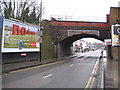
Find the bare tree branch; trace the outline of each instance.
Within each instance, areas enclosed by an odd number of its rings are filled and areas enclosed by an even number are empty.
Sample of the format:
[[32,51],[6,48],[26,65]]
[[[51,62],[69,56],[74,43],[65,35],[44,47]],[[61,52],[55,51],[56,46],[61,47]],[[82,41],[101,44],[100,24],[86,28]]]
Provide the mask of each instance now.
[[3,4],[4,4],[7,9],[8,7],[7,2],[3,2]]
[[[31,0],[18,0],[20,1],[13,0],[9,0],[9,2],[1,2],[2,6],[1,4],[2,9],[1,7],[0,10],[1,11],[5,12],[4,13],[4,17],[5,15],[8,19],[10,17],[18,19],[24,21],[25,19],[28,20],[26,19],[30,20],[27,18],[32,18],[30,19],[34,18],[36,21],[36,19],[39,20],[40,20],[40,19],[42,16],[44,8],[42,6],[42,1],[39,5],[38,1],[37,4],[35,1],[37,0],[34,0],[32,3]],[[34,17],[30,17],[33,15]],[[33,19],[32,21],[34,21]]]

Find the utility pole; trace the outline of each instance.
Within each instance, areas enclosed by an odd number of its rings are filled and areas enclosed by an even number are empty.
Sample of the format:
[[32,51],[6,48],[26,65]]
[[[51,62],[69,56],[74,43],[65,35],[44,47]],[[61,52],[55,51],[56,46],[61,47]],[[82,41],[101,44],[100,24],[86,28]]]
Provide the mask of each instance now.
[[[41,27],[42,15],[42,0],[41,0],[40,7],[40,12],[39,16],[40,14],[39,18],[40,30],[40,37],[42,37],[42,31]],[[40,55],[40,63],[41,61],[41,52],[42,48],[41,50],[42,46],[41,48],[42,42],[40,42],[40,51],[39,49]]]

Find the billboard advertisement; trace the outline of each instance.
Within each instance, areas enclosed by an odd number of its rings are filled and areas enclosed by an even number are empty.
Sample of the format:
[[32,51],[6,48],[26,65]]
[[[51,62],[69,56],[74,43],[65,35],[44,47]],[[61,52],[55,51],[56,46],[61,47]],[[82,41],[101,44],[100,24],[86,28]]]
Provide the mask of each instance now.
[[33,25],[27,23],[23,23],[19,21],[7,19],[4,19],[3,22],[3,30],[2,45],[2,52],[28,52],[39,51],[39,43],[38,41],[40,29],[39,26]]
[[117,25],[112,25],[112,46],[120,46],[120,24],[115,24]]

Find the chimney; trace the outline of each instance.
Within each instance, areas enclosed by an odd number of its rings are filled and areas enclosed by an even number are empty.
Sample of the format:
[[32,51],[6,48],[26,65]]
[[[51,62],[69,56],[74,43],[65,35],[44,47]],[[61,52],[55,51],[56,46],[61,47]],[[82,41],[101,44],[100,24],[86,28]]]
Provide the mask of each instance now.
[[111,22],[110,21],[110,15],[108,14],[107,13],[106,18],[107,23]]

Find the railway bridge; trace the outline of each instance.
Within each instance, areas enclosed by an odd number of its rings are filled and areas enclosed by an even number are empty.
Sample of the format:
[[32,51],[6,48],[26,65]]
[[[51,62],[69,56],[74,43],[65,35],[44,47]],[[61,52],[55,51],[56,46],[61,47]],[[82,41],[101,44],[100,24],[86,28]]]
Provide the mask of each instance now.
[[50,23],[51,31],[53,35],[52,35],[56,46],[57,54],[58,57],[63,57],[71,55],[72,51],[71,53],[71,46],[74,41],[84,38],[94,38],[99,40],[104,41],[104,39],[109,39],[110,37],[110,25],[108,19],[109,18],[107,14],[107,19],[106,21],[108,22],[94,22],[78,21],[52,21],[51,19]]

